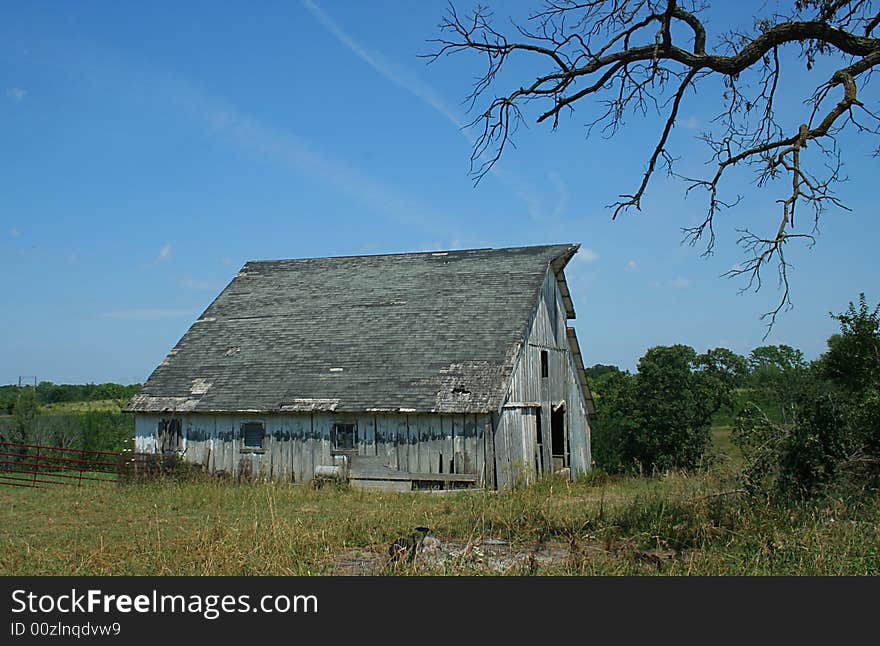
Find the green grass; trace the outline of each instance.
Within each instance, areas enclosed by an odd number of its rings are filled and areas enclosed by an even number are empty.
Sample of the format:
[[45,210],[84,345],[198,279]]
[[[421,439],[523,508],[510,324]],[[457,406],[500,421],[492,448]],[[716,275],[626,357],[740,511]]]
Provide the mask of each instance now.
[[[0,487],[0,574],[78,574],[289,575],[337,573],[339,556],[356,549],[385,555],[390,542],[424,524],[443,540],[468,541],[478,537],[497,537],[527,548],[555,542],[571,548],[571,557],[535,570],[511,569],[512,574],[880,574],[880,499],[875,497],[851,503],[835,499],[792,507],[777,507],[728,492],[731,485],[722,469],[697,475],[671,474],[663,478],[597,477],[581,484],[547,480],[525,490],[505,493],[464,492],[447,495],[361,492],[332,487],[319,490],[286,484],[242,484],[204,481],[52,488],[33,490]],[[468,574],[480,571],[473,564],[463,563],[443,568],[442,573]],[[398,571],[405,573],[437,573],[417,563]]]
[[[656,478],[596,474],[577,484],[549,478],[527,489],[510,492],[391,493],[361,492],[333,486],[319,489],[280,483],[238,483],[199,478],[185,482],[170,480],[137,484],[90,483],[33,490],[0,486],[0,574],[179,575],[269,575],[338,574],[347,554],[367,554],[381,564],[391,543],[419,526],[428,526],[446,544],[470,545],[478,538],[497,538],[527,552],[552,547],[564,557],[539,564],[519,562],[504,571],[513,574],[546,574],[851,575],[880,574],[880,495],[842,498],[831,496],[809,503],[782,505],[747,497],[738,488],[736,473],[741,459],[730,439],[730,426],[719,424],[712,428],[714,462],[700,473],[672,473]],[[439,565],[417,561],[392,570],[404,574],[482,574],[488,571],[474,560],[461,559]]]
[[106,399],[104,400],[99,400],[80,402],[62,402],[43,405],[40,408],[41,414],[56,415],[74,414],[93,411],[98,412],[106,412],[119,413],[127,401],[115,399]]

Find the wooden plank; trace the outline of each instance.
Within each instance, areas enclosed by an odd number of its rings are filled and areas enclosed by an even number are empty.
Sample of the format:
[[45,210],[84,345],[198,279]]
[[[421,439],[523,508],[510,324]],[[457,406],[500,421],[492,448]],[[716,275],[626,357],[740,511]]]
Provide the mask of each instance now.
[[496,465],[494,447],[494,416],[487,416],[484,425],[484,449],[485,453],[484,464],[484,472],[485,478],[484,485],[488,488],[493,488],[497,487],[496,476]]
[[407,433],[406,437],[407,467],[409,470],[420,471],[418,459],[419,439],[418,430],[417,415],[411,415],[409,414],[405,416]]
[[386,465],[392,466],[396,467],[396,456],[394,452],[394,447],[392,433],[391,420],[387,414],[379,414],[377,417],[376,435],[377,439],[377,455],[384,455]]
[[440,473],[449,473],[453,472],[452,468],[454,459],[454,416],[445,414],[442,418],[442,429],[443,433],[442,446],[442,462]]
[[385,480],[371,480],[351,479],[349,484],[353,489],[401,492],[412,491],[412,481],[406,480],[395,481]]
[[407,451],[408,449],[408,429],[405,415],[400,415],[396,418],[394,427],[395,437],[395,451],[397,458],[396,468],[404,471],[409,470],[409,464]]
[[462,473],[464,465],[464,432],[463,415],[452,415],[453,441],[453,461],[451,467],[450,472],[455,473]]
[[377,416],[373,415],[372,435],[373,443],[373,455],[375,456],[380,454],[379,450],[378,431],[378,425]]
[[435,414],[424,415],[422,419],[424,439],[424,462],[420,462],[420,466],[419,471],[427,473],[439,473],[439,457],[442,445],[442,424],[440,416]]
[[320,426],[318,427],[320,440],[320,453],[314,466],[323,465],[330,465],[333,463],[332,458],[332,445],[330,435],[331,427],[334,420],[332,416],[323,413],[315,415],[316,423],[320,420]]
[[363,456],[375,455],[375,415],[366,415],[358,417],[358,430],[361,443],[360,447],[359,454]]
[[508,431],[508,419],[509,413],[503,412],[498,417],[498,422],[494,432],[493,452],[495,457],[495,462],[497,486],[499,490],[509,488],[510,484],[510,465]]
[[295,415],[291,417],[291,449],[290,460],[293,477],[294,482],[305,482],[302,461],[303,446],[305,441],[305,433],[304,422],[308,417],[301,415]]
[[475,414],[473,417],[473,423],[475,427],[475,448],[474,471],[478,476],[480,486],[486,486],[485,473],[485,417]]
[[417,459],[417,470],[420,472],[430,472],[429,446],[429,442],[427,433],[428,429],[427,422],[428,415],[420,414],[411,416],[411,419],[415,420],[417,443],[416,441]]
[[462,473],[479,473],[477,466],[479,460],[478,455],[477,428],[475,415],[466,415],[464,418],[464,435],[465,439],[464,446],[464,461],[462,467]]

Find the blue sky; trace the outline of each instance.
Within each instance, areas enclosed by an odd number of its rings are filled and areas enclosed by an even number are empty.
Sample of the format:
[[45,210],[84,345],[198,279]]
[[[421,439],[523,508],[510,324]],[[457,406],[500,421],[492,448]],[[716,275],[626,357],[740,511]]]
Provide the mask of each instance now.
[[[4,3],[0,8],[0,256],[0,384],[28,375],[56,382],[142,382],[246,260],[576,242],[583,246],[568,272],[578,317],[575,322],[587,363],[614,363],[631,370],[648,346],[685,342],[700,351],[721,345],[743,353],[762,343],[788,343],[815,358],[836,326],[827,313],[840,311],[863,290],[872,303],[880,297],[875,249],[880,227],[871,186],[877,177],[876,143],[851,135],[841,137],[849,181],[838,191],[853,212],[831,211],[824,218],[815,249],[792,248],[794,309],[782,315],[766,342],[760,316],[780,297],[771,276],[760,293],[737,294],[742,284],[719,276],[742,259],[734,230],[745,225],[772,227],[780,190],[756,191],[741,172],[727,188],[750,199],[720,220],[717,253],[705,259],[697,249],[681,245],[680,228],[700,219],[704,203],[696,195],[685,199],[682,185],[658,176],[640,211],[612,220],[606,205],[636,186],[659,130],[656,118],[629,117],[626,129],[613,139],[585,138],[586,105],[554,131],[534,123],[517,134],[516,145],[476,188],[468,174],[471,135],[459,127],[469,119],[462,101],[483,61],[462,55],[427,65],[417,55],[429,52],[445,2],[323,2],[238,3]],[[705,173],[706,151],[694,138],[718,111],[717,95],[704,91],[686,101],[671,144],[687,169]],[[801,65],[788,55],[796,76],[780,96],[795,108],[830,71],[821,67],[806,79]],[[749,16],[710,15],[710,29]],[[523,11],[529,4],[498,3],[497,15]],[[517,69],[527,78],[534,70],[525,62]]]

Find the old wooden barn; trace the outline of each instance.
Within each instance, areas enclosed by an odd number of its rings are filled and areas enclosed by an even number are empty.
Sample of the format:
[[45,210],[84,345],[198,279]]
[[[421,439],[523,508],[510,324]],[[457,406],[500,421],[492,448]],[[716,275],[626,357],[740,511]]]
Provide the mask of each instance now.
[[136,451],[177,454],[214,472],[308,482],[317,476],[347,477],[354,486],[398,489],[479,486],[498,489],[529,483],[551,470],[575,479],[591,468],[590,417],[594,410],[575,331],[565,323],[575,315],[563,270],[579,245],[556,245],[513,248],[248,262],[167,355],[126,409],[136,414]]

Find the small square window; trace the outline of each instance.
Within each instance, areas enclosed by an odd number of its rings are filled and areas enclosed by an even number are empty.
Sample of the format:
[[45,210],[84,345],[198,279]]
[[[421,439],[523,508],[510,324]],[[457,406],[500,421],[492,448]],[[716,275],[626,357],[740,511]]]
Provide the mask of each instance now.
[[263,422],[247,422],[241,424],[241,436],[243,440],[243,446],[246,448],[262,449],[265,435],[265,427]]
[[549,360],[548,351],[542,349],[541,354],[541,377],[546,379],[549,375]]
[[331,439],[334,450],[343,451],[352,451],[357,449],[357,429],[355,424],[347,423],[337,423],[333,425],[331,432]]

